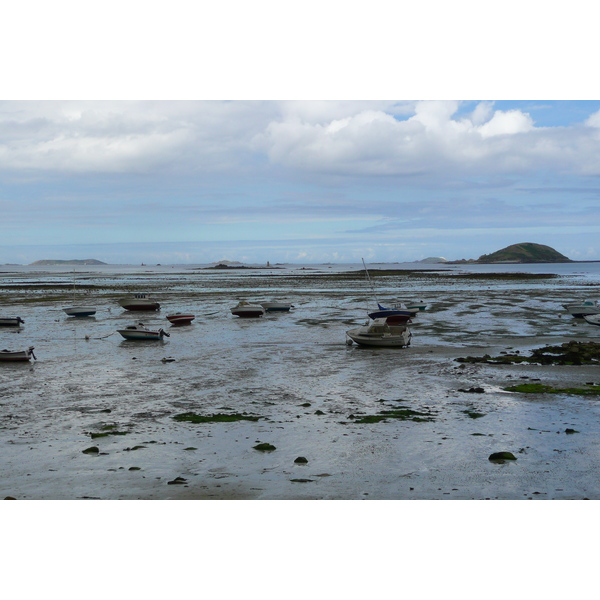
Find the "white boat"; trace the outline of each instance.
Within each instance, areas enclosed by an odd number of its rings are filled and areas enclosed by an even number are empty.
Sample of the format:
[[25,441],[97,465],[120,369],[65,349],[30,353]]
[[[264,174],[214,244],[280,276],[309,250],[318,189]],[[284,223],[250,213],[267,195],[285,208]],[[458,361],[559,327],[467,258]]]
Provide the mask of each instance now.
[[147,297],[147,295],[143,293],[136,293],[130,297],[119,300],[119,304],[126,310],[139,311],[156,311],[160,309],[160,304],[155,300]]
[[267,312],[280,311],[289,311],[293,306],[291,303],[282,301],[270,301],[268,302],[261,302],[260,304]]
[[0,318],[0,326],[20,326],[20,324],[24,323],[24,319],[23,321],[20,317],[6,317],[4,318]]
[[151,330],[145,327],[143,323],[139,323],[126,327],[125,329],[117,330],[122,337],[128,340],[161,340],[163,336],[170,337],[169,334],[162,329],[155,330]]
[[32,357],[35,361],[36,358],[33,353],[34,348],[35,347],[31,346],[27,349],[22,351],[14,351],[4,350],[0,351],[0,361],[5,362],[20,362],[29,361]]
[[593,325],[600,326],[600,314],[596,314],[594,315],[584,315],[583,317],[585,321]]
[[585,299],[582,303],[577,304],[573,304],[563,305],[564,308],[574,317],[582,318],[586,315],[600,314],[600,305],[597,301],[589,299]]
[[96,308],[88,306],[80,305],[76,304],[75,287],[76,284],[75,279],[75,270],[73,276],[73,304],[71,307],[63,308],[63,310],[68,316],[75,317],[89,317],[95,315],[96,311]]
[[190,314],[186,313],[177,312],[166,316],[167,320],[174,325],[190,324],[195,318],[195,315]]
[[360,345],[383,347],[409,347],[412,335],[410,331],[406,326],[389,324],[385,318],[378,318],[363,326],[347,331],[346,334],[350,340],[350,344],[354,342]]
[[260,305],[253,305],[246,301],[240,301],[237,306],[231,308],[231,312],[234,316],[245,317],[245,318],[252,317],[259,317],[263,316],[266,312],[264,308]]
[[70,307],[61,309],[69,316],[76,317],[89,317],[95,315],[96,311],[96,308],[87,306],[74,306]]

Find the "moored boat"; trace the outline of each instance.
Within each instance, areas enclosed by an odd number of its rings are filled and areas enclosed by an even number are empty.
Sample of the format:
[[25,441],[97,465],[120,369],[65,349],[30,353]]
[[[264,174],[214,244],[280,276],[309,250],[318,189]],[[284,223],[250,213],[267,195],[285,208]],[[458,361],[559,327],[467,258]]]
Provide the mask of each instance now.
[[412,335],[410,331],[406,326],[390,324],[385,318],[378,318],[363,326],[350,330],[345,333],[350,340],[350,344],[354,342],[360,345],[381,347],[400,348],[409,346]]
[[25,321],[19,317],[3,317],[5,318],[0,318],[0,326],[17,326],[17,327],[24,323]]
[[260,317],[264,315],[266,311],[261,305],[253,305],[246,301],[240,301],[237,306],[230,309],[233,315],[245,318],[252,317]]
[[137,323],[137,324],[129,326],[124,329],[117,330],[120,335],[127,340],[161,340],[163,336],[170,337],[168,333],[161,328],[157,330],[150,330],[142,323]]
[[600,314],[595,314],[593,315],[584,315],[583,317],[585,321],[593,325],[600,326]]
[[576,304],[566,304],[562,306],[574,317],[579,318],[585,317],[583,316],[588,315],[600,314],[600,305],[597,301],[589,299],[585,299],[582,303]]
[[427,304],[422,302],[407,302],[405,303],[407,311],[408,310],[415,310],[415,309],[419,312],[425,311],[427,307]]
[[4,350],[0,351],[0,362],[22,362],[29,361],[32,357],[35,361],[36,358],[33,352],[34,348],[35,347],[31,346],[25,350],[20,351],[16,351]]
[[97,310],[93,307],[85,306],[73,306],[71,307],[61,309],[69,316],[74,317],[87,317],[94,316]]
[[186,313],[177,312],[166,316],[167,319],[171,324],[176,325],[190,324],[195,318],[195,315],[190,314]]
[[291,303],[283,301],[270,301],[268,302],[261,302],[260,304],[267,312],[284,311],[289,311],[293,306]]
[[387,319],[388,324],[406,323],[419,312],[417,308],[409,309],[401,303],[392,305],[390,308],[386,308],[378,303],[378,310],[367,314],[373,320],[381,318]]
[[143,293],[136,293],[130,297],[119,300],[119,303],[124,309],[132,311],[156,311],[160,309],[160,304],[155,300],[147,297],[147,295]]

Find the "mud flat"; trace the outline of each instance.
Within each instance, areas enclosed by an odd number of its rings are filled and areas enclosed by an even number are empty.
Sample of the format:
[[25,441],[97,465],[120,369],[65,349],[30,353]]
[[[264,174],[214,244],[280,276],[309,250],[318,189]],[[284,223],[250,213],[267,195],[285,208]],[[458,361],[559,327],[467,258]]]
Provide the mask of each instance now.
[[[35,345],[37,363],[0,365],[0,495],[20,499],[389,499],[599,499],[600,395],[506,390],[518,384],[543,384],[557,390],[589,389],[600,384],[598,365],[495,364],[455,360],[469,356],[527,355],[532,349],[550,344],[599,340],[600,329],[561,314],[561,304],[581,296],[580,283],[549,278],[461,278],[454,276],[388,274],[377,281],[383,296],[411,281],[411,298],[426,298],[431,305],[413,321],[413,343],[409,349],[370,349],[346,344],[345,330],[363,322],[373,301],[361,278],[234,273],[139,275],[88,283],[99,308],[95,319],[67,319],[61,309],[67,288],[52,290],[55,281],[14,282],[2,287],[1,310],[21,315],[26,324],[18,330],[0,331],[2,348]],[[228,313],[239,297],[266,299],[285,296],[295,305],[291,312],[241,320]],[[143,315],[124,312],[115,302],[124,290],[140,287],[161,297],[162,311]],[[116,329],[135,320],[167,329],[172,336],[161,342],[130,342],[119,339]],[[164,315],[177,310],[192,310],[197,317],[190,327],[169,327]],[[489,461],[494,452],[511,452],[517,460]]]

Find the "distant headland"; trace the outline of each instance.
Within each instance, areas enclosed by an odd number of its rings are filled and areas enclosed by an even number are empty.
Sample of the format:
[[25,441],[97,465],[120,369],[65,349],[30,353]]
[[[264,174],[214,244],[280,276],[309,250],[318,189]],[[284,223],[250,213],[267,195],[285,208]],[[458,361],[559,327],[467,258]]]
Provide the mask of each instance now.
[[452,261],[450,264],[515,264],[538,263],[566,263],[577,262],[570,259],[549,246],[533,243],[517,243],[509,246],[490,254],[485,254],[476,259]]
[[106,265],[107,263],[94,259],[87,259],[79,260],[73,259],[71,260],[39,260],[29,264],[32,266],[37,266],[60,265]]

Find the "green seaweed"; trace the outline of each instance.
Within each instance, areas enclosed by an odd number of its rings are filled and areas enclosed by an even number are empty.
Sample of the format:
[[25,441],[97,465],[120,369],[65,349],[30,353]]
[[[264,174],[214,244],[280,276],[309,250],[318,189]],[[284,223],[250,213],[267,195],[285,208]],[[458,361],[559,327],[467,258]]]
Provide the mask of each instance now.
[[127,431],[107,431],[99,433],[95,432],[90,432],[90,437],[93,439],[110,436],[115,435],[120,435],[120,436],[129,434],[131,432]]
[[524,393],[553,394],[582,395],[600,395],[600,385],[590,385],[585,388],[557,388],[547,385],[535,383],[526,383],[504,388],[505,391]]
[[366,415],[354,420],[355,423],[369,424],[370,423],[376,423],[390,419],[409,420],[416,422],[422,422],[435,421],[432,412],[424,412],[418,411],[405,407],[397,407],[389,410],[381,410],[378,414],[372,415]]
[[230,414],[222,413],[215,413],[211,415],[199,415],[192,412],[178,414],[172,417],[175,420],[179,422],[204,423],[215,422],[232,422],[244,420],[251,421],[257,421],[263,417],[237,413]]
[[263,452],[268,452],[273,451],[277,448],[275,446],[269,443],[260,443],[255,446],[253,446],[253,449]]

